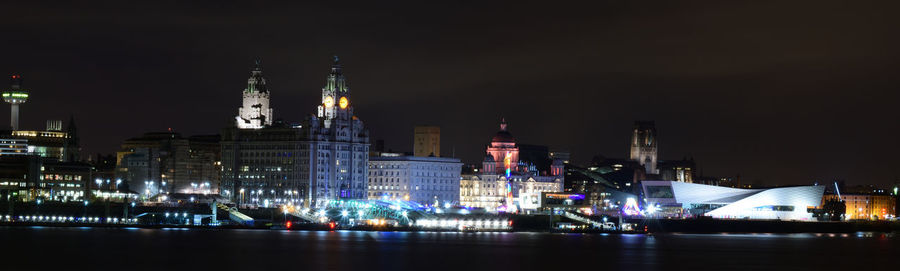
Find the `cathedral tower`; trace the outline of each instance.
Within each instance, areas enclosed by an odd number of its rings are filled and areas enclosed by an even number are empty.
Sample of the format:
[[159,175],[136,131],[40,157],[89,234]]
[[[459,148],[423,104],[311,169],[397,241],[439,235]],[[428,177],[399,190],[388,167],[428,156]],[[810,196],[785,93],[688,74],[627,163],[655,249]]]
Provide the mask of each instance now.
[[253,69],[246,88],[243,92],[243,100],[242,107],[239,108],[239,114],[236,118],[236,124],[239,129],[259,129],[272,124],[273,116],[273,110],[270,106],[270,96],[269,91],[266,85],[266,81],[262,74],[259,60],[257,60]]
[[638,162],[644,167],[647,174],[658,174],[657,163],[657,141],[654,121],[636,121],[634,125],[633,134],[631,144],[631,150],[630,159]]

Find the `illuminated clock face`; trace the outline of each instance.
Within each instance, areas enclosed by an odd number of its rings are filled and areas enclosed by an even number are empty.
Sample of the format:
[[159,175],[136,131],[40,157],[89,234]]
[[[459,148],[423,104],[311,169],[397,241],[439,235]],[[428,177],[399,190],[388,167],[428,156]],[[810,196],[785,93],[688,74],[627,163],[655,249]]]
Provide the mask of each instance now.
[[349,100],[345,97],[341,97],[339,101],[339,105],[341,109],[344,109],[348,107],[349,105]]
[[333,97],[329,96],[326,96],[324,100],[324,105],[329,108],[333,106],[334,105],[334,101]]

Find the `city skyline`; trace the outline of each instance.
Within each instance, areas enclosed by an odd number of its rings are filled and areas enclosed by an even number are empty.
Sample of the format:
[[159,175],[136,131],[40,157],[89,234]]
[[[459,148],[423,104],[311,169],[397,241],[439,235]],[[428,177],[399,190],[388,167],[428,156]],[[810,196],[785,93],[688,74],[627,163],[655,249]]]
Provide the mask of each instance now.
[[[121,14],[102,13],[119,7],[88,9],[79,16],[62,16],[63,8],[29,7],[34,13],[46,12],[53,19],[43,24],[22,16],[3,16],[15,42],[0,45],[4,52],[16,52],[0,70],[8,75],[21,74],[32,97],[20,108],[22,129],[39,129],[47,119],[65,120],[72,113],[78,122],[85,154],[112,153],[123,140],[148,132],[171,128],[186,135],[218,133],[232,117],[247,75],[257,56],[268,77],[276,118],[299,122],[317,102],[323,71],[333,53],[341,56],[354,89],[354,105],[372,133],[371,140],[384,139],[388,150],[412,151],[413,125],[441,126],[443,155],[454,153],[468,163],[478,163],[502,116],[510,122],[510,130],[522,143],[539,144],[572,152],[574,160],[583,163],[598,155],[627,159],[631,124],[636,120],[655,120],[659,135],[659,159],[668,160],[695,157],[704,175],[740,175],[748,182],[759,180],[766,184],[791,184],[844,179],[851,183],[891,184],[900,174],[895,168],[900,142],[878,139],[872,134],[896,135],[898,113],[890,106],[897,98],[896,37],[884,33],[896,19],[863,6],[850,7],[870,14],[868,23],[837,25],[827,16],[807,18],[812,22],[794,22],[788,14],[776,13],[767,23],[751,20],[753,12],[771,7],[720,4],[697,10],[664,6],[654,8],[675,12],[653,18],[653,10],[638,4],[601,3],[612,20],[592,18],[576,11],[570,17],[560,14],[566,9],[552,8],[543,13],[527,3],[519,7],[521,14],[504,14],[506,21],[488,16],[504,7],[490,5],[470,16],[471,24],[459,24],[451,18],[467,11],[459,7],[431,8],[436,14],[412,14],[416,7],[314,7],[347,15],[373,14],[344,24],[307,26],[298,31],[310,38],[280,34],[287,29],[327,15],[294,20],[290,13],[268,10],[266,20],[234,19],[235,6],[184,18],[192,10],[158,11],[165,16],[152,20],[136,15],[137,10],[125,8]],[[423,20],[423,26],[395,25],[395,20],[362,26],[393,13],[392,8],[399,9],[398,20]],[[706,14],[734,14],[720,26],[705,25]],[[542,14],[544,19],[561,19],[551,26],[527,22],[528,14]],[[671,23],[671,33],[653,31],[641,18],[657,23]],[[126,22],[121,26],[105,26],[104,21],[115,19]],[[724,31],[738,26],[748,38]],[[815,7],[830,10],[839,7],[823,2]],[[70,29],[55,29],[58,23],[71,23]],[[349,44],[355,38],[368,47]],[[572,45],[574,37],[589,37]],[[822,26],[838,33],[821,33]],[[167,45],[173,41],[186,41],[176,46]]]

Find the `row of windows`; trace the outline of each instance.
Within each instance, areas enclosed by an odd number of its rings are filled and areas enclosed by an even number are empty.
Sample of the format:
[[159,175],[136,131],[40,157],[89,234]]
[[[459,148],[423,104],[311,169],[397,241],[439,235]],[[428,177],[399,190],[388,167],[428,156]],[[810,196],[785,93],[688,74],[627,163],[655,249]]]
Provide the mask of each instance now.
[[62,175],[58,174],[46,174],[42,176],[43,181],[44,180],[64,180],[69,181],[73,180],[78,181],[82,180],[82,176],[80,175],[72,175],[66,174]]

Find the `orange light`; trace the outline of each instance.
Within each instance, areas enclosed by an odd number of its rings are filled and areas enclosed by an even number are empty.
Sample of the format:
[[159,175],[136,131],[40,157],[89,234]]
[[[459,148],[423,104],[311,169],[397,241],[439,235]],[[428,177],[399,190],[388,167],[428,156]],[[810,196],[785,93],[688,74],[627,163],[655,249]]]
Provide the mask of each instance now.
[[330,108],[333,107],[334,103],[334,101],[333,97],[329,96],[326,96],[323,103],[326,108]]
[[341,97],[339,100],[339,105],[341,109],[346,109],[349,105],[349,100],[345,97]]

